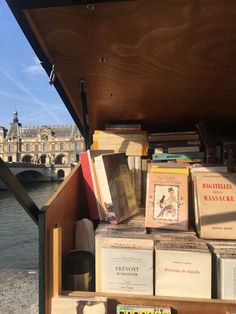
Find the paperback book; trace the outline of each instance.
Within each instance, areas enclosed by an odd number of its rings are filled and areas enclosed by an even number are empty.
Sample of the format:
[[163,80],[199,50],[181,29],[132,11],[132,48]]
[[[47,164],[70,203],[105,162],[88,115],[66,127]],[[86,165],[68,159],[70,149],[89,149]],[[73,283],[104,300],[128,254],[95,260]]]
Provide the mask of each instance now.
[[160,242],[155,245],[155,295],[162,296],[182,297],[211,298],[211,254],[204,243],[186,243],[180,242],[177,246],[177,242],[165,243]]
[[188,230],[188,174],[172,173],[167,173],[149,172],[147,176],[147,187],[146,208],[145,223],[146,227],[155,228],[162,228],[180,230]]
[[112,154],[102,155],[94,158],[95,162],[95,167],[103,208],[105,208],[106,214],[105,220],[110,223],[116,224],[122,221],[131,217],[139,212],[139,209],[137,205],[134,191],[133,187],[131,183],[130,174],[126,155],[123,153],[116,153]]
[[236,214],[235,210],[236,206],[236,173],[197,172],[199,173],[195,173],[194,190],[197,203],[199,222],[199,233],[202,238],[215,239],[236,239]]
[[100,236],[96,236],[95,242],[96,244],[96,291],[101,292],[120,293],[142,295],[153,295],[153,240],[132,237],[128,238],[110,237],[108,235],[104,237]]

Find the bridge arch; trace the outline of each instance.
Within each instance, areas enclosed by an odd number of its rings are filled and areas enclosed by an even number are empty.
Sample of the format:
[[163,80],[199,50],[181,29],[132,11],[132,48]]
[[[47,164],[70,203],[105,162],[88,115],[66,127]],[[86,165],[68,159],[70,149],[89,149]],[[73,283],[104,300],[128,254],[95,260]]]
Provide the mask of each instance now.
[[44,175],[43,174],[36,170],[23,170],[19,172],[18,173],[16,176],[17,177],[19,181],[24,182],[26,182],[35,181],[35,180],[40,178],[41,176],[43,179]]

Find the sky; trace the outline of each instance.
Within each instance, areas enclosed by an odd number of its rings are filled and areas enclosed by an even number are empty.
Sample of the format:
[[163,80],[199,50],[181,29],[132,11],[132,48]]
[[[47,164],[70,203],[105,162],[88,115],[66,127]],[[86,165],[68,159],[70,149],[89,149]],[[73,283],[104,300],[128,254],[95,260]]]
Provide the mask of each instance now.
[[23,126],[34,125],[46,125],[73,124],[74,122],[71,117],[60,97],[53,86],[49,85],[48,80],[48,76],[40,64],[33,50],[24,35],[7,5],[5,0],[0,0],[0,125],[7,128],[12,120],[14,111],[18,111],[19,121]]

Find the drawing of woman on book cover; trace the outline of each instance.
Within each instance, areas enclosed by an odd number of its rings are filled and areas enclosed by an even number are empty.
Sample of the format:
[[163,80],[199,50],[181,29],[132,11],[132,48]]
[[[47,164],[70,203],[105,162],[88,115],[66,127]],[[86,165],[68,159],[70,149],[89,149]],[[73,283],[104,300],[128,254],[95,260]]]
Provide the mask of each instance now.
[[180,187],[176,186],[155,185],[154,194],[154,199],[153,218],[156,219],[161,220],[165,220],[178,221],[179,217],[179,210],[180,206],[179,197],[179,188]]

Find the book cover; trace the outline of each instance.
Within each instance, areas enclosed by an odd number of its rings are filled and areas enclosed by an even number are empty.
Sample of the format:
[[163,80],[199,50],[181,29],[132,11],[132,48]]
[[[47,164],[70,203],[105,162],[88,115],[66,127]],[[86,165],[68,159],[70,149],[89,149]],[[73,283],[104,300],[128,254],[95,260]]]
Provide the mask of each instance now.
[[132,186],[130,176],[126,154],[120,153],[116,154],[112,154],[102,155],[95,158],[95,166],[99,188],[103,205],[106,210],[106,221],[110,223],[118,223],[134,215],[140,211],[137,205],[134,190]]
[[86,150],[88,151],[81,152],[80,155],[80,159],[85,186],[86,193],[88,201],[89,210],[90,218],[93,220],[99,219],[103,219],[104,217],[104,211],[101,205],[101,201],[97,184],[96,176],[94,166],[94,160],[93,162],[94,157],[107,153],[111,153],[114,152],[110,150],[106,151],[102,150],[96,151]]
[[193,248],[186,249],[180,247],[176,249],[172,248],[159,248],[157,244],[155,247],[155,295],[160,296],[182,297],[205,298],[211,298],[211,255],[209,251],[203,249]]
[[118,304],[117,307],[116,314],[171,314],[171,309],[170,307],[156,306],[148,306],[142,305],[144,306],[138,305],[132,305]]
[[235,250],[235,254],[224,254],[220,256],[219,261],[219,297],[220,299],[231,300],[236,300],[236,252]]
[[195,174],[198,172],[210,172],[227,173],[227,171],[228,171],[226,166],[220,165],[208,164],[210,165],[204,164],[196,164],[192,165],[190,170],[191,176],[192,197],[193,201],[194,221],[194,222],[198,235],[200,231],[199,220],[199,214],[198,205],[197,192],[195,180]]
[[231,173],[199,172],[195,174],[195,184],[197,203],[199,218],[199,223],[200,235],[202,238],[217,239],[236,239],[236,214],[235,210],[236,206],[236,174]]
[[167,173],[155,173],[149,172],[147,177],[146,210],[145,223],[146,227],[157,228],[163,228],[181,230],[188,230],[188,176],[184,174],[174,173],[175,174]]
[[122,293],[146,295],[153,295],[153,240],[140,238],[114,237],[110,237],[108,235],[104,237],[97,235],[95,240],[96,246],[96,291],[99,292]]

